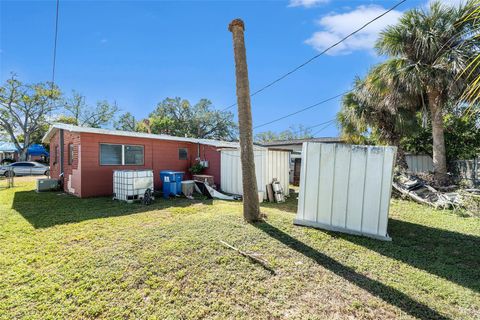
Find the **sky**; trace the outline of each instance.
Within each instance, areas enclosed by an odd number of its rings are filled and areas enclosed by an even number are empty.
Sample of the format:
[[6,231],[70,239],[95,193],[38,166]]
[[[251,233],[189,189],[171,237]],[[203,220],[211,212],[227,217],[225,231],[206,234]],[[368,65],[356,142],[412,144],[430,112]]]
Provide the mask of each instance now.
[[[244,19],[250,86],[252,92],[297,66],[392,6],[399,1],[344,0],[234,1],[82,1],[60,0],[55,81],[67,96],[74,90],[86,96],[87,102],[93,106],[97,100],[115,101],[123,112],[130,112],[138,119],[146,117],[165,97],[179,97],[189,100],[192,104],[203,98],[211,100],[215,108],[221,110],[236,102],[234,60],[231,34],[227,29],[230,21],[236,18]],[[253,125],[257,126],[350,89],[355,77],[365,75],[371,67],[385,59],[376,54],[373,46],[379,32],[387,26],[395,23],[404,11],[416,7],[426,6],[426,0],[406,0],[408,1],[356,35],[282,81],[252,98]],[[52,69],[56,1],[0,1],[0,80],[3,84],[14,72],[22,82],[31,83],[51,81]],[[255,133],[270,130],[278,132],[300,124],[310,127],[333,119],[340,106],[340,98],[277,122],[255,129]],[[333,124],[327,127],[319,126],[311,130],[318,136],[338,136],[338,128]],[[461,0],[445,0],[442,2],[456,4]],[[229,110],[236,113],[236,107]]]

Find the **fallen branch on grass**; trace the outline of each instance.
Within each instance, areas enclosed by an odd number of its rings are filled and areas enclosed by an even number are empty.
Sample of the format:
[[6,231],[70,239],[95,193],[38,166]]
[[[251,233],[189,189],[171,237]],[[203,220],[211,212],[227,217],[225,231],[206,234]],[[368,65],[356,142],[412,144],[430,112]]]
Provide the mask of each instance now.
[[276,274],[274,270],[268,266],[268,262],[267,261],[263,259],[258,257],[259,254],[252,253],[248,253],[237,248],[231,245],[224,241],[220,240],[219,242],[226,247],[235,251],[248,258],[252,261],[260,265],[271,273]]
[[[412,176],[407,174],[397,173],[394,179],[393,186],[394,190],[401,194],[404,197],[409,197],[419,203],[431,206],[437,209],[457,209],[462,207],[461,198],[458,192],[441,192],[431,186],[424,180],[416,176]],[[452,187],[447,188],[452,190]]]

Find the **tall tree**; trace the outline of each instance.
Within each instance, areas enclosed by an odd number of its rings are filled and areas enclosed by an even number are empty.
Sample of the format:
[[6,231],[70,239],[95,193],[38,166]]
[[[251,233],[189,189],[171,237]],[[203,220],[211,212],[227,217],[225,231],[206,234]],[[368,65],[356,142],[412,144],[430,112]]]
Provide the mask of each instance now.
[[129,131],[136,131],[137,127],[137,122],[134,116],[129,112],[122,114],[119,118],[119,119],[114,122],[114,128],[118,130]]
[[60,96],[60,92],[57,87],[50,84],[41,83],[30,85],[24,84],[18,80],[14,75],[0,88],[0,129],[7,133],[10,139],[19,151],[20,159],[26,160],[28,148],[34,143],[33,139],[36,132],[45,126],[46,122],[52,111],[56,108],[56,104]]
[[233,114],[230,112],[223,112],[212,109],[212,103],[206,99],[201,99],[199,102],[192,106],[188,100],[177,97],[175,98],[167,98],[160,102],[157,107],[149,116],[150,126],[152,133],[159,133],[190,137],[225,140],[232,140],[236,138],[236,125],[233,120]]
[[106,100],[98,101],[95,107],[89,106],[86,102],[85,97],[77,92],[73,91],[72,96],[63,100],[63,108],[66,114],[64,116],[68,118],[75,119],[75,125],[99,128],[108,124],[111,123],[114,118],[119,111],[119,109],[116,103],[110,103]]
[[445,147],[443,121],[443,110],[448,98],[458,97],[464,86],[464,80],[458,77],[475,49],[471,46],[462,45],[462,36],[466,31],[463,25],[456,23],[465,13],[465,6],[452,7],[443,5],[439,2],[433,2],[428,9],[413,9],[406,12],[396,25],[387,27],[381,34],[376,44],[379,54],[391,56],[388,67],[382,68],[384,78],[392,87],[403,86],[413,95],[425,95],[428,105],[432,126],[433,148],[433,160],[436,179],[439,184],[445,183],[447,175],[447,165]]
[[245,220],[249,222],[253,222],[260,219],[260,213],[257,184],[255,169],[253,146],[253,137],[251,108],[247,61],[246,58],[246,51],[244,39],[244,25],[243,21],[239,19],[235,19],[230,23],[228,29],[232,32],[236,75],[236,89],[238,110],[240,143],[240,150],[242,170],[243,202],[243,212]]
[[397,156],[397,166],[403,168],[407,167],[405,155],[400,143],[402,136],[416,129],[415,110],[406,106],[415,105],[415,102],[410,95],[401,93],[388,87],[377,76],[375,67],[363,80],[359,79],[355,80],[354,90],[343,97],[342,106],[341,110],[337,113],[337,120],[341,127],[341,132],[344,139],[351,143],[356,143],[367,144],[371,143],[392,145],[398,147]]
[[312,130],[300,124],[301,125],[295,126],[290,126],[289,128],[278,133],[277,132],[269,131],[261,132],[255,135],[255,141],[259,143],[263,143],[273,141],[283,140],[302,139],[313,138]]
[[[467,77],[468,81],[468,85],[464,93],[463,97],[473,105],[475,105],[477,109],[480,102],[480,50],[477,50],[475,54],[471,56],[468,64],[464,71],[463,75]],[[480,39],[480,0],[476,0],[468,2],[468,9],[463,17],[458,23],[464,26],[470,30],[465,40],[467,44],[477,46]]]
[[[447,159],[452,160],[471,159],[480,154],[480,112],[467,112],[472,109],[467,103],[459,104],[455,101],[450,101],[449,105],[447,108],[448,111],[444,117],[445,139]],[[417,154],[427,154],[431,155],[432,135],[431,122],[429,121],[422,126],[423,122],[422,117],[418,116],[416,120],[418,125],[421,129],[410,133],[402,138],[401,143],[402,147],[407,151]]]

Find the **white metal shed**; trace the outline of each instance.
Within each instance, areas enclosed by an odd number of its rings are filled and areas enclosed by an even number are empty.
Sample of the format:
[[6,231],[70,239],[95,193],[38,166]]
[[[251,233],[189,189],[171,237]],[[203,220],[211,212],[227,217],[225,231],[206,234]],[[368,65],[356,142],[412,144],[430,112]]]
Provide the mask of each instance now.
[[[289,181],[290,151],[276,150],[270,150],[266,148],[255,146],[254,151],[255,166],[258,191],[264,192],[264,199],[267,195],[266,190],[266,185],[272,182],[273,178],[277,178],[280,182],[283,188],[285,195],[289,195]],[[242,173],[239,149],[221,149],[221,189],[228,193],[243,195],[242,178]]]
[[423,155],[407,154],[405,157],[408,167],[408,169],[414,173],[431,172],[434,170],[432,157],[428,155]]
[[339,144],[308,143],[303,143],[300,188],[298,210],[294,224],[316,227],[330,230],[363,235],[385,240],[390,239],[387,233],[387,226],[396,148],[392,147],[362,146]]

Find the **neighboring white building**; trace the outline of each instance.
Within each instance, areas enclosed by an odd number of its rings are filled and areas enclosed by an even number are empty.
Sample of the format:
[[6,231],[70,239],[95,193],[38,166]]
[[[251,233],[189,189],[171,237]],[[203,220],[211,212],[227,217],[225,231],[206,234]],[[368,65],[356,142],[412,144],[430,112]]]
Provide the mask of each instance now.
[[289,182],[294,185],[298,186],[299,184],[300,174],[301,160],[302,144],[305,142],[332,143],[345,143],[340,137],[323,137],[319,138],[299,139],[273,141],[261,144],[261,145],[270,149],[289,150],[291,151],[290,163]]
[[[285,195],[289,195],[289,175],[290,151],[280,150],[274,150],[264,147],[254,146],[254,158],[258,192],[263,192],[264,199],[267,199],[267,192],[266,185],[272,183],[273,179],[277,179],[280,183],[283,189]],[[239,149],[221,149],[221,190],[229,193],[243,195],[242,173]]]

